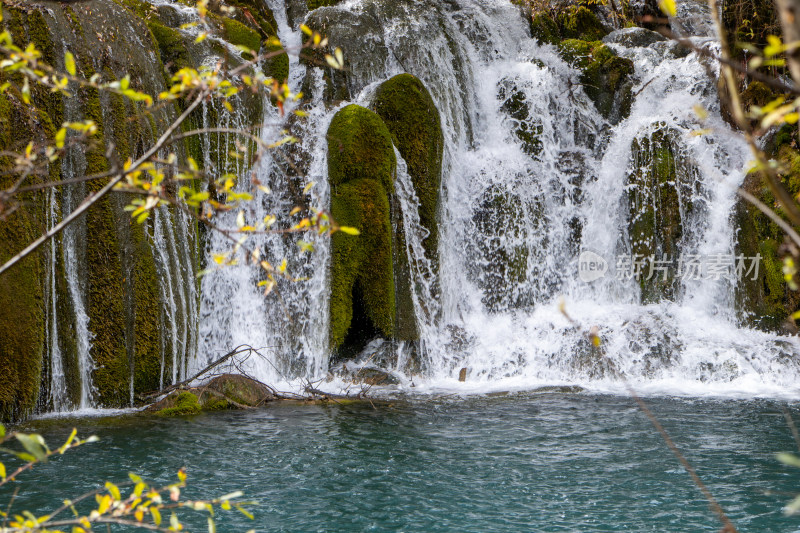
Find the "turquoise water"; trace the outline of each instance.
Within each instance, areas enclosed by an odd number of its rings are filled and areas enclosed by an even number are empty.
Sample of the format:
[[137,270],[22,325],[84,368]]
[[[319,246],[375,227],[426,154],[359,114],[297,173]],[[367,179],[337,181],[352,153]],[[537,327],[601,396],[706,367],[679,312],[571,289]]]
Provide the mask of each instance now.
[[[96,434],[101,440],[60,457],[24,476],[14,509],[31,508],[40,514],[58,506],[63,499],[92,489],[104,480],[123,481],[131,470],[154,482],[172,482],[178,467],[186,466],[192,488],[187,496],[217,496],[239,489],[256,502],[254,523],[235,512],[220,515],[220,531],[303,531],[336,532],[365,531],[483,532],[558,531],[719,531],[719,525],[700,493],[631,398],[577,394],[525,395],[507,397],[402,401],[390,406],[279,406],[256,411],[222,412],[175,419],[146,417],[62,419],[30,422],[24,429],[41,431],[50,443],[57,443],[76,425],[82,435]],[[799,421],[800,411],[785,402],[765,400],[647,399],[648,403],[741,531],[800,532],[800,517],[784,517],[782,507],[800,487],[800,470],[777,463],[774,454],[796,448],[782,412],[787,406]],[[197,513],[191,529],[205,531],[205,517]],[[0,489],[0,504],[4,509],[12,490]]]

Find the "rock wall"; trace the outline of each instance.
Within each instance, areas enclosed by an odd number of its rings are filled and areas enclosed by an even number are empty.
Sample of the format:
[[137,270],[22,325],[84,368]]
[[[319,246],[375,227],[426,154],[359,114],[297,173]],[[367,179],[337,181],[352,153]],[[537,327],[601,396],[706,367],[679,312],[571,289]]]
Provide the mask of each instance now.
[[[74,261],[89,323],[95,404],[109,407],[129,405],[133,393],[158,389],[163,374],[170,376],[172,355],[160,325],[164,320],[164,265],[159,263],[156,247],[167,245],[154,239],[153,219],[140,226],[123,209],[130,199],[115,192],[100,201],[72,227],[77,244],[71,255],[62,252],[68,244],[63,233],[56,238],[55,258],[48,245],[0,278],[0,419],[20,419],[38,407],[44,410],[53,408],[50,369],[50,332],[46,325],[55,321],[58,349],[63,362],[69,405],[80,405],[81,378],[77,370],[78,344],[73,299],[64,262]],[[74,4],[47,2],[4,2],[2,23],[17,43],[34,42],[47,63],[62,69],[65,51],[75,54],[79,75],[88,78],[97,73],[107,81],[130,75],[132,87],[155,96],[167,89],[172,73],[185,66],[198,66],[212,54],[239,62],[225,42],[258,49],[276,34],[276,22],[264,3],[251,0],[230,0],[231,11],[218,9],[210,14],[210,29],[217,37],[195,44],[193,36],[181,31],[181,5],[156,7],[141,0],[95,0]],[[29,139],[50,141],[62,122],[93,119],[100,129],[94,143],[85,150],[74,150],[50,168],[48,176],[33,178],[30,183],[62,180],[109,170],[108,149],[119,162],[142,153],[163,127],[179,115],[180,106],[161,106],[151,113],[117,96],[82,88],[68,99],[34,87],[32,106],[25,106],[14,87],[0,99],[0,148],[20,150]],[[87,194],[104,186],[102,179],[59,187],[51,197],[49,191],[26,194],[23,207],[0,226],[0,260],[8,259],[53,223],[47,212],[55,209],[57,219],[66,214]],[[172,269],[182,269],[190,283],[201,264],[199,232],[194,224],[182,225],[175,213],[164,212],[173,237],[181,242],[189,254],[174,254]],[[252,124],[261,122],[261,98],[243,98],[241,112]],[[191,117],[184,129],[192,129],[218,119],[218,112],[211,106]],[[283,54],[264,67],[277,78],[287,76],[289,59]],[[212,145],[212,171],[224,168],[228,147]],[[204,162],[197,139],[176,148]],[[196,290],[186,289],[186,298],[196,298]],[[0,164],[6,168],[12,163],[5,157]],[[6,187],[13,176],[0,178]],[[53,316],[51,302],[57,302]]]

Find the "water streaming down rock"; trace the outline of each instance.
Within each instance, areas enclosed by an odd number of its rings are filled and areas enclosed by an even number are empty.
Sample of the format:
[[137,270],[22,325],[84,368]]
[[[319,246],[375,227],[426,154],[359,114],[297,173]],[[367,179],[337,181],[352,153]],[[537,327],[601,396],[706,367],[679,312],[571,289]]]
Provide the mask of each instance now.
[[[618,371],[643,390],[779,394],[794,389],[798,377],[796,340],[740,327],[733,299],[734,283],[731,279],[683,279],[672,270],[669,280],[656,283],[616,276],[617,261],[636,253],[670,260],[673,269],[700,253],[705,262],[733,255],[736,238],[731,216],[746,157],[743,142],[721,118],[714,85],[699,58],[642,29],[619,30],[604,41],[636,68],[627,89],[629,112],[602,116],[588,84],[561,48],[532,40],[516,8],[501,0],[486,2],[378,2],[349,1],[312,12],[306,21],[324,20],[332,43],[348,49],[346,41],[338,42],[336,20],[360,20],[358,52],[373,55],[352,61],[345,84],[351,100],[369,106],[376,83],[403,72],[414,74],[428,87],[440,111],[446,140],[440,215],[439,278],[424,264],[412,190],[407,187],[401,165],[396,184],[401,201],[414,287],[425,384],[449,387],[464,366],[474,387],[534,386],[540,383],[577,383],[594,388],[619,389]],[[326,109],[321,69],[312,69],[310,76],[317,84],[309,131],[325,132],[329,118],[341,105]],[[610,274],[589,284],[577,277],[580,251],[592,250],[609,262]],[[708,109],[711,135],[692,136],[701,126],[692,109],[696,104]],[[709,25],[697,19],[698,10],[688,9],[687,33]],[[585,330],[596,325],[604,342],[596,349],[588,343]],[[564,296],[568,313],[585,329],[578,328],[558,310]]]

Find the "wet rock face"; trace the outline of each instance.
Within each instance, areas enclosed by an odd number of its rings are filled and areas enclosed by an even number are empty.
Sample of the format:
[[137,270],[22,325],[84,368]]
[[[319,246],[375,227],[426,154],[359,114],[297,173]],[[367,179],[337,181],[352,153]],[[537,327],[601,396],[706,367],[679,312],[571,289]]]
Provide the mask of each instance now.
[[540,121],[530,115],[530,105],[523,92],[518,89],[511,80],[503,80],[499,85],[498,97],[502,102],[501,108],[514,123],[513,133],[521,143],[525,153],[532,157],[536,157],[540,155],[542,148],[540,137],[543,127]]
[[649,135],[635,140],[632,145],[631,168],[627,183],[627,194],[629,218],[628,231],[631,253],[634,259],[642,261],[639,267],[633,267],[640,285],[642,303],[652,303],[665,299],[674,300],[677,295],[678,281],[675,276],[679,258],[688,251],[683,249],[682,243],[695,210],[695,202],[699,194],[697,170],[681,157],[678,132],[668,129],[660,129]]
[[[323,98],[327,102],[334,103],[349,99],[360,92],[367,84],[381,80],[390,53],[384,42],[384,33],[380,20],[370,12],[355,13],[340,7],[321,7],[309,13],[304,23],[328,38],[331,49],[338,47],[342,49],[345,60],[345,70],[335,70],[327,67],[322,53],[316,53],[305,56],[304,62],[322,68],[325,87]],[[312,69],[304,82],[304,92],[311,95],[312,81]]]
[[626,28],[615,31],[604,37],[601,41],[607,44],[619,44],[626,47],[648,47],[655,43],[668,41],[668,39],[659,33],[644,28],[636,27],[631,28]]
[[659,7],[657,0],[630,0],[628,6],[629,16],[640,26],[649,30],[655,30],[665,25],[665,16]]
[[483,236],[478,245],[479,251],[476,278],[483,291],[482,301],[487,308],[493,311],[503,311],[524,306],[532,303],[529,294],[520,292],[520,288],[525,287],[528,273],[529,250],[526,244],[527,236],[526,209],[519,197],[497,186],[486,190],[480,199],[480,207],[476,211],[472,221],[476,230]]
[[[77,243],[74,252],[90,331],[95,399],[105,407],[129,405],[131,382],[136,393],[157,389],[161,372],[171,373],[171,362],[162,370],[161,358],[171,361],[154,317],[159,317],[164,304],[160,288],[165,272],[159,272],[152,236],[152,219],[143,225],[131,224],[130,215],[123,210],[127,200],[113,194],[99,201],[74,227]],[[63,50],[70,50],[76,58],[78,74],[87,79],[96,74],[108,81],[130,75],[132,87],[155,96],[166,89],[171,72],[185,66],[199,66],[208,56],[228,56],[235,65],[242,60],[213,38],[197,44],[177,28],[186,21],[180,6],[155,6],[140,0],[96,0],[84,2],[21,2],[3,5],[3,26],[11,33],[16,44],[34,43],[48,63],[63,70]],[[45,281],[44,253],[20,275],[4,276],[16,289],[2,294],[13,294],[20,309],[12,314],[24,317],[22,332],[11,335],[0,323],[0,345],[15,352],[0,353],[0,361],[8,362],[24,356],[24,362],[0,368],[0,420],[28,415],[38,401],[41,409],[51,408],[48,352],[45,348],[46,312],[53,313],[46,301],[56,300],[58,345],[63,361],[66,401],[76,406],[81,394],[75,312],[66,272],[63,239],[57,238],[52,286]],[[60,164],[50,167],[49,182],[108,170],[105,150],[112,142],[119,160],[137,156],[180,111],[179,107],[158,106],[149,117],[141,113],[141,108],[117,96],[86,89],[76,90],[72,99],[32,89],[33,104],[26,107],[12,90],[0,99],[0,149],[19,149],[21,137],[51,139],[62,122],[91,119],[98,125],[97,146],[72,151]],[[230,0],[235,12],[229,18],[211,10],[210,25],[218,36],[257,49],[275,26],[269,10],[254,0]],[[30,210],[26,208],[24,229],[0,239],[0,256],[8,257],[41,233],[51,201],[42,194],[32,198]],[[103,185],[94,182],[56,189],[56,218],[72,207],[65,198],[77,199]],[[175,268],[193,274],[198,244],[194,239],[195,227],[168,228],[186,239],[187,256],[177,258]],[[260,98],[241,100],[247,116],[258,122],[261,115]],[[188,142],[175,148],[202,161],[202,157],[191,151],[198,146]],[[25,350],[15,348],[10,338],[24,339]],[[202,119],[192,116],[190,129],[202,126]]]

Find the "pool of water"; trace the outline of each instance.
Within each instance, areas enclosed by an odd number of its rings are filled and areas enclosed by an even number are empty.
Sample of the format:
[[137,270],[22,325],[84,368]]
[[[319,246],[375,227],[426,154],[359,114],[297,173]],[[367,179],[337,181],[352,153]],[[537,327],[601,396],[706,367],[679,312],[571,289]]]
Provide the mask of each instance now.
[[[476,532],[565,531],[719,531],[719,523],[696,487],[632,399],[619,396],[529,393],[501,397],[419,398],[387,405],[277,406],[261,410],[212,413],[173,419],[140,416],[43,420],[30,422],[22,429],[39,431],[54,445],[76,425],[81,435],[95,434],[101,439],[40,466],[24,476],[13,509],[29,508],[40,514],[59,506],[64,497],[78,495],[107,480],[124,481],[131,470],[154,482],[171,482],[178,468],[186,466],[191,487],[186,496],[217,496],[239,489],[255,502],[253,523],[236,512],[219,514],[220,531],[364,531]],[[648,398],[651,407],[741,532],[800,532],[800,516],[785,517],[781,509],[800,488],[800,469],[784,466],[775,459],[775,453],[797,449],[783,415],[786,408],[800,421],[799,407],[785,401]],[[0,506],[5,509],[13,488],[0,488]],[[205,530],[205,517],[198,514],[190,529]]]

